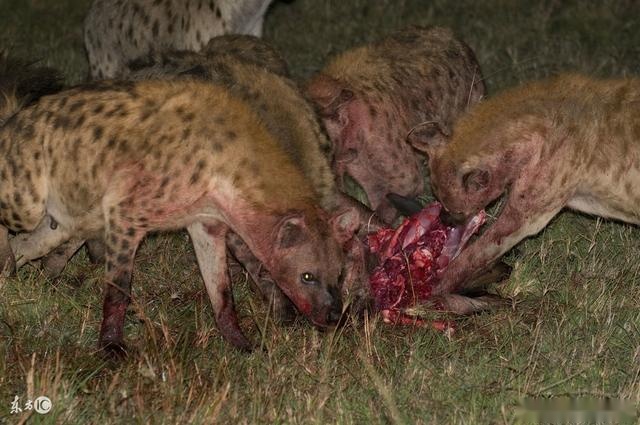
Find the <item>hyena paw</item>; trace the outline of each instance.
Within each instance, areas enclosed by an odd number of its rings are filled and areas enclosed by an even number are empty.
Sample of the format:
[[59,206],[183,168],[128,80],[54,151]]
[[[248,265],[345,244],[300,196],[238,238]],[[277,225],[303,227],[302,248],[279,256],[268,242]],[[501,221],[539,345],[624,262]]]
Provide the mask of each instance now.
[[43,272],[48,278],[53,279],[57,278],[62,272],[67,264],[68,260],[65,256],[57,255],[55,251],[42,258],[41,262],[41,267]]

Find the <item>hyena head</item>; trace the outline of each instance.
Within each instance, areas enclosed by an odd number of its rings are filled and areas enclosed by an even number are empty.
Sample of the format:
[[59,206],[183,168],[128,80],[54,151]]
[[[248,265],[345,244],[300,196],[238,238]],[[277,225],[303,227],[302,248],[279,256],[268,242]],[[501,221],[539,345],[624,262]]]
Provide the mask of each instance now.
[[342,246],[353,237],[357,229],[358,221],[356,212],[349,209],[330,218],[321,210],[318,217],[308,214],[293,213],[283,218],[275,228],[273,237],[275,241],[268,267],[273,279],[296,306],[300,312],[310,319],[316,326],[325,327],[337,324],[342,314],[341,288],[345,272],[345,261]]
[[[386,222],[392,222],[398,214],[386,200],[385,196],[391,191],[407,196],[416,196],[423,191],[423,179],[418,159],[412,149],[405,144],[396,142],[406,134],[398,114],[399,109],[393,106],[386,96],[381,100],[373,100],[371,94],[352,88],[349,83],[343,82],[323,74],[319,74],[310,80],[306,87],[306,94],[315,105],[331,141],[333,150],[332,167],[339,184],[343,186],[347,176],[355,180],[365,193],[369,202],[369,206]],[[384,111],[388,113],[387,118],[380,118]],[[398,170],[400,164],[402,169]]]
[[495,148],[481,149],[482,143],[475,143],[474,138],[466,137],[467,132],[458,135],[456,129],[450,137],[443,132],[437,123],[428,123],[413,130],[408,137],[409,143],[415,148],[427,154],[430,174],[430,182],[435,195],[452,218],[462,221],[474,215],[504,193],[516,177],[514,151]]

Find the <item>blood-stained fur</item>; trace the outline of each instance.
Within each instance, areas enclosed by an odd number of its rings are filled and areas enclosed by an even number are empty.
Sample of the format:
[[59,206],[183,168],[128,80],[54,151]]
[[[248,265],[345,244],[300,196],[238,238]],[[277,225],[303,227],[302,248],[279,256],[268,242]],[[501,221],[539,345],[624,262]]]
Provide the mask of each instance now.
[[[130,66],[129,80],[140,80],[160,78],[206,78],[231,88],[234,88],[234,79],[225,65],[229,60],[240,60],[244,63],[251,64],[277,74],[284,75],[288,74],[287,64],[278,52],[269,44],[257,37],[249,35],[230,34],[212,38],[202,52],[182,51],[151,52],[133,61]],[[55,277],[59,275],[69,260],[82,244],[80,240],[72,243],[63,245],[54,250],[42,260],[43,270],[50,277]],[[104,262],[104,246],[99,240],[90,240],[87,244],[90,259],[97,263]]]
[[[364,233],[368,229],[375,229],[378,224],[370,211],[338,190],[329,164],[330,144],[323,132],[313,110],[303,96],[295,83],[286,77],[286,64],[277,51],[261,39],[251,36],[221,36],[212,39],[206,52],[170,51],[149,56],[139,61],[143,65],[129,76],[133,80],[158,78],[173,79],[198,79],[225,86],[236,96],[244,100],[256,113],[293,162],[312,184],[315,197],[332,218],[341,217],[347,209],[358,213],[358,226]],[[273,283],[273,279],[236,234],[231,231],[228,235],[228,245],[234,255],[244,266],[264,296],[272,302],[276,317],[284,321],[294,318],[294,311],[290,302]],[[345,296],[354,301],[353,306],[356,311],[365,306],[369,295],[364,261],[364,246],[355,238],[344,246],[348,258],[342,290]],[[79,245],[75,244],[56,251],[45,262],[50,274],[57,274]]]
[[397,213],[385,197],[389,192],[412,197],[424,192],[423,156],[406,143],[407,136],[414,126],[426,122],[436,122],[447,132],[457,118],[484,95],[485,89],[479,66],[471,49],[447,29],[413,27],[396,33],[379,42],[350,50],[338,56],[307,84],[307,93],[317,106],[333,144],[334,156],[333,167],[341,182],[345,175],[351,176],[364,190],[371,206],[387,222],[393,221]]
[[0,130],[0,221],[5,247],[7,229],[17,234],[9,242],[14,253],[20,253],[17,266],[43,255],[63,243],[77,243],[88,238],[102,238],[106,243],[105,299],[100,339],[102,347],[117,348],[123,345],[124,316],[129,301],[133,259],[139,243],[148,232],[188,228],[221,333],[236,346],[247,349],[251,346],[237,324],[226,263],[226,235],[231,230],[240,237],[265,267],[279,287],[304,315],[320,327],[335,324],[341,315],[340,279],[344,258],[340,244],[351,238],[353,229],[350,210],[330,219],[315,201],[313,188],[250,107],[221,87],[198,81],[146,81],[142,82],[95,83],[48,96],[12,116]]
[[169,49],[200,51],[212,37],[229,33],[237,33],[261,36],[265,12],[272,0],[94,0],[85,20],[84,31],[85,46],[88,54],[90,73],[94,79],[121,77],[127,74],[129,62],[151,52]]
[[436,126],[426,125],[414,131],[410,139],[414,147],[427,153],[434,192],[451,214],[463,218],[475,213],[506,193],[506,202],[497,220],[453,261],[444,276],[440,291],[447,292],[468,289],[471,278],[485,271],[503,254],[523,239],[540,231],[561,210],[566,207],[590,214],[640,224],[640,78],[599,80],[577,75],[565,75],[555,78],[526,84],[506,91],[478,105],[457,123],[449,140]]
[[[197,78],[228,87],[232,93],[246,101],[255,111],[294,163],[312,184],[315,196],[322,207],[332,215],[340,215],[347,209],[354,209],[358,214],[359,227],[365,232],[379,225],[372,212],[338,190],[330,165],[331,146],[321,127],[314,110],[304,97],[295,82],[286,77],[286,64],[277,51],[261,39],[250,36],[221,36],[211,40],[209,47],[205,53],[183,52],[167,52],[156,56],[149,66],[132,73],[130,79],[159,78]],[[229,244],[234,254],[243,264],[264,295],[273,301],[276,316],[284,320],[292,317],[288,300],[272,285],[272,280],[238,238],[230,233]],[[369,295],[364,260],[364,247],[355,239],[344,246],[349,258],[342,292],[357,304],[356,310],[364,306]]]

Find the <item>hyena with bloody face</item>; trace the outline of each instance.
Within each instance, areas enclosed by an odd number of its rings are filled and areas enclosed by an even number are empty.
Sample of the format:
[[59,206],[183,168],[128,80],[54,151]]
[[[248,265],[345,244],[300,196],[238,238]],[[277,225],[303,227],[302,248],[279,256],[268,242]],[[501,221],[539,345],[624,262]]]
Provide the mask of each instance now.
[[[184,79],[195,78],[226,86],[235,96],[244,100],[256,113],[293,162],[312,184],[315,196],[322,208],[332,216],[340,216],[349,209],[357,214],[358,226],[363,232],[377,229],[379,224],[371,211],[338,190],[330,165],[331,145],[323,131],[314,110],[304,97],[296,84],[287,77],[286,64],[278,52],[260,38],[246,36],[222,36],[213,38],[203,53],[179,51],[165,52],[148,58],[146,67],[133,72],[128,78],[135,79],[163,78]],[[228,236],[228,244],[234,255],[245,267],[264,296],[272,302],[276,316],[284,321],[293,318],[293,310],[288,300],[273,283],[270,277],[238,236],[231,232]],[[348,239],[345,249],[349,258],[343,293],[354,301],[354,310],[363,308],[369,295],[364,260],[364,248],[357,238]]]
[[0,130],[0,219],[3,245],[7,245],[7,229],[18,233],[10,242],[13,251],[21,253],[17,266],[43,255],[62,243],[100,237],[106,242],[105,298],[100,336],[101,347],[122,348],[124,318],[130,295],[130,284],[134,255],[141,240],[149,232],[188,228],[221,334],[237,347],[251,348],[237,322],[227,272],[225,238],[230,230],[238,235],[266,268],[277,284],[303,314],[320,327],[336,323],[341,314],[340,277],[344,261],[339,238],[349,234],[349,212],[330,220],[313,198],[313,188],[249,107],[220,86],[194,81],[150,81],[146,82],[100,83],[75,88],[45,98],[13,115]]
[[94,0],[85,20],[84,31],[84,39],[88,57],[91,77],[95,79],[122,77],[128,73],[129,62],[151,51],[166,49],[174,49],[200,51],[212,37],[228,33],[239,33],[261,36],[264,16],[272,0]]
[[484,95],[485,89],[479,66],[471,49],[448,29],[415,27],[400,31],[379,42],[350,50],[338,56],[307,84],[308,95],[316,103],[332,142],[335,153],[333,167],[341,182],[347,174],[363,188],[371,206],[383,220],[390,223],[398,214],[386,198],[386,194],[393,193],[405,196],[420,196],[424,190],[424,178],[422,170],[423,156],[406,143],[407,136],[415,125],[431,121],[438,122],[445,131],[449,130],[457,118]]
[[459,121],[449,139],[433,124],[415,130],[409,139],[414,147],[427,153],[434,192],[449,212],[462,219],[475,213],[505,193],[506,201],[498,219],[451,263],[438,290],[446,292],[468,289],[472,278],[486,270],[502,255],[523,239],[539,232],[561,210],[566,207],[594,215],[640,224],[640,190],[637,183],[640,178],[640,79],[597,80],[577,75],[565,75],[543,81],[530,83],[506,91],[478,105]]
[[[341,217],[354,225],[353,230],[375,229],[378,224],[371,211],[338,190],[329,164],[330,144],[323,132],[314,112],[294,82],[284,76],[287,72],[285,62],[276,50],[259,38],[245,35],[227,35],[213,38],[204,52],[172,51],[149,55],[137,61],[140,67],[129,76],[133,80],[157,79],[197,79],[223,85],[252,108],[293,162],[312,184],[315,198],[323,209],[333,218]],[[295,318],[295,310],[287,297],[280,291],[267,271],[237,234],[229,232],[227,236],[227,244],[235,258],[241,262],[264,297],[272,304],[275,317],[285,323]],[[344,246],[348,258],[342,291],[352,302],[352,310],[359,311],[366,305],[369,296],[363,246],[357,237],[349,238]],[[54,251],[43,261],[46,273],[53,277],[58,274],[78,247],[78,243],[64,245]]]

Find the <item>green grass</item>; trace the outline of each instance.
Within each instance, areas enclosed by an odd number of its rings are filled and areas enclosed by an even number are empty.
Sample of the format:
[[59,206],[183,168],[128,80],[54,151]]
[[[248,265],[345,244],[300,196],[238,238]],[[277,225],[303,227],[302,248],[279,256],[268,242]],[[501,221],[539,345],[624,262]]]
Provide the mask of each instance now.
[[[35,267],[24,267],[16,277],[0,281],[0,422],[15,423],[256,423],[463,423],[518,423],[516,408],[525,397],[580,396],[625,398],[638,407],[640,392],[640,230],[632,226],[602,220],[564,212],[540,235],[523,243],[506,256],[514,275],[496,291],[514,300],[510,309],[458,320],[456,332],[449,336],[427,329],[389,327],[376,318],[365,321],[352,320],[336,332],[319,333],[302,320],[290,327],[274,326],[266,308],[242,279],[234,288],[243,327],[264,349],[248,355],[239,353],[223,341],[217,332],[193,254],[184,234],[148,238],[137,257],[134,281],[134,298],[125,330],[131,354],[123,363],[105,361],[96,350],[97,331],[101,317],[101,268],[92,266],[83,254],[75,258],[58,281],[47,281]],[[640,4],[634,0],[575,1],[371,0],[298,0],[276,4],[267,18],[265,37],[282,50],[299,79],[319,69],[328,56],[380,36],[408,24],[437,24],[451,27],[474,48],[492,93],[520,82],[564,71],[578,71],[600,76],[634,75],[640,70]],[[86,73],[81,27],[88,0],[0,0],[0,45],[19,55],[39,58],[64,72],[69,83],[80,82]],[[55,407],[49,415],[10,415],[10,404],[16,394],[24,400],[47,394]]]

